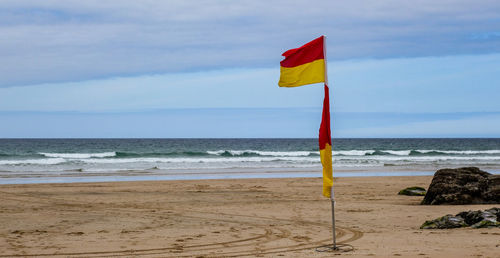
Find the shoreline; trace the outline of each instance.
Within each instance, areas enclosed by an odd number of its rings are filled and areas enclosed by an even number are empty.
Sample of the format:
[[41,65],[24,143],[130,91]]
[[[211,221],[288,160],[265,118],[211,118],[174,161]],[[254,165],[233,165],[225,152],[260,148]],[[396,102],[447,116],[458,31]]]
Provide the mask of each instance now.
[[[321,168],[234,168],[236,169],[202,170],[181,171],[157,170],[137,171],[135,170],[103,173],[79,172],[72,172],[65,175],[52,174],[46,175],[42,175],[38,172],[39,176],[35,176],[15,174],[10,177],[4,175],[0,181],[0,185],[25,184],[64,183],[83,183],[116,182],[157,181],[198,180],[241,179],[262,179],[285,178],[319,178],[322,176]],[[337,178],[354,177],[380,177],[403,176],[432,176],[440,168],[418,167],[392,167],[389,169],[386,167],[360,167],[356,168],[334,168],[333,176]],[[492,174],[500,174],[500,167],[493,166],[488,168],[479,168]]]
[[[333,254],[315,252],[314,248],[331,242],[331,202],[321,195],[322,178],[281,178],[277,179],[251,179],[148,181],[92,183],[3,185],[0,191],[0,219],[5,222],[0,225],[0,249],[3,253],[0,257],[35,255],[62,257],[124,256],[167,257],[191,256],[206,257],[256,256],[261,257],[291,256],[300,257],[328,257]],[[420,225],[426,220],[466,210],[488,209],[496,205],[451,205],[435,206],[419,205],[422,197],[396,195],[402,188],[415,185],[427,188],[432,176],[407,176],[403,177],[353,177],[335,178],[336,210],[336,229],[338,242],[354,246],[354,251],[343,254],[349,256],[372,256],[451,257],[480,255],[494,258],[500,250],[500,228],[484,229],[420,230]]]
[[[62,184],[87,183],[106,183],[119,182],[170,181],[188,181],[211,180],[268,179],[272,179],[311,178],[322,178],[318,173],[294,173],[292,174],[288,173],[267,173],[243,174],[231,173],[214,175],[200,174],[193,173],[188,175],[184,174],[158,176],[96,176],[74,177],[54,177],[32,178],[2,178],[0,185],[13,185],[36,184],[51,184],[55,183]],[[415,171],[413,172],[340,172],[336,173],[335,178],[354,177],[389,177],[400,176],[404,177],[409,176],[431,176],[436,172],[426,171]],[[196,178],[192,177],[196,174]]]

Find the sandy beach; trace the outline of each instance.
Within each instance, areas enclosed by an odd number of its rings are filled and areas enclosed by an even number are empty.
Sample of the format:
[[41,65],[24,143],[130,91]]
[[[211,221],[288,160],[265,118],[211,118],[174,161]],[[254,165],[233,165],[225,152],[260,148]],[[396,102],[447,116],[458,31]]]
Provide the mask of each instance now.
[[[8,185],[2,185],[0,189],[0,257],[135,257],[231,257],[248,256],[271,257],[326,257],[334,254],[316,252],[314,248],[331,242],[331,218],[330,201],[321,196],[321,178],[293,178],[289,179],[255,179],[168,181]],[[500,228],[482,229],[422,230],[418,227],[426,220],[466,210],[487,209],[495,205],[433,206],[418,205],[422,198],[396,195],[400,189],[410,186],[428,187],[432,177],[421,176],[417,177],[364,177],[335,179],[337,235],[338,243],[352,246],[354,251],[341,254],[345,256],[476,257],[497,257],[500,252]]]

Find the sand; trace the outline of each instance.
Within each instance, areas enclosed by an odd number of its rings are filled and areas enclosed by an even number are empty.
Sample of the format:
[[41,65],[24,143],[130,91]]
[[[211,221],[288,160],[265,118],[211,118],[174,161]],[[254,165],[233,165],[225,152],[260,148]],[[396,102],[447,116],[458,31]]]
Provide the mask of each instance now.
[[[32,256],[65,257],[231,257],[249,256],[270,257],[327,257],[335,254],[315,252],[315,247],[331,242],[331,208],[329,200],[321,196],[321,178],[294,178],[290,179],[256,179],[181,181],[159,181],[95,183],[0,185],[0,257]],[[418,227],[426,220],[466,210],[486,209],[495,205],[431,206],[418,205],[422,198],[396,195],[399,190],[408,186],[422,186],[427,188],[432,177],[375,177],[335,178],[337,242],[354,247],[353,251],[340,254],[344,256],[361,257],[365,256],[456,257],[480,256],[487,257],[500,257],[500,228],[481,229],[422,230]]]

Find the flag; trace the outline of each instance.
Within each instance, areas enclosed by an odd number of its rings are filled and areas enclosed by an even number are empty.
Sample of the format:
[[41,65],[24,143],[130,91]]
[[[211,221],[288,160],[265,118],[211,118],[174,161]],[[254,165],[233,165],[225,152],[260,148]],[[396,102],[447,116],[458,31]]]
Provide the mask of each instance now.
[[333,179],[332,156],[332,149],[330,124],[329,97],[329,88],[325,83],[324,88],[325,93],[323,105],[322,118],[320,127],[319,132],[319,142],[320,156],[323,167],[323,196],[331,198],[331,189],[333,185]]
[[326,72],[325,36],[322,36],[298,48],[288,50],[281,55],[286,58],[280,64],[280,80],[278,84],[281,87],[295,87],[310,84],[324,82],[324,89],[325,95],[323,105],[322,118],[319,133],[319,145],[321,162],[323,167],[323,195],[327,197],[331,197],[331,191],[333,184],[332,151],[329,104],[329,91]]
[[281,87],[294,87],[316,83],[325,82],[325,69],[324,36],[322,36],[298,48],[288,50],[281,55],[286,58],[280,62],[280,79],[278,85]]

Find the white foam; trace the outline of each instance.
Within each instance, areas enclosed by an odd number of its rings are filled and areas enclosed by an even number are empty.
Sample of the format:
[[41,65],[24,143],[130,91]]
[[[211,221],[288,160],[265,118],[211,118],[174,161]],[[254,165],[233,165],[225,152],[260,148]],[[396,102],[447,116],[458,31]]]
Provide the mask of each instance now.
[[[424,154],[433,152],[445,154],[465,155],[496,154],[500,154],[500,150],[466,150],[462,151],[448,150],[414,150],[417,152]],[[349,150],[347,151],[333,151],[333,155],[348,156],[362,156],[374,154],[376,150]],[[379,152],[386,153],[391,155],[402,156],[409,156],[412,150],[379,150]]]
[[224,150],[219,150],[215,151],[207,151],[208,154],[213,155],[220,155],[224,153],[226,151]]
[[21,165],[28,164],[47,165],[53,165],[62,163],[66,162],[66,160],[62,158],[49,158],[47,159],[37,159],[17,160],[0,160],[0,165]]
[[337,160],[367,160],[390,161],[426,161],[431,162],[451,160],[460,161],[473,161],[477,160],[486,161],[500,161],[500,156],[489,157],[479,156],[468,156],[470,157],[464,156],[366,156],[361,158],[359,157],[354,157],[344,156],[336,157],[332,157]]
[[127,158],[105,159],[84,159],[80,160],[81,162],[88,163],[104,164],[119,163],[138,163],[136,162],[145,163],[230,163],[253,162],[271,162],[275,161],[294,162],[318,162],[320,157],[231,157],[209,158],[181,158],[183,157],[175,158],[168,158],[146,157],[144,158]]
[[333,151],[333,155],[353,156],[364,156],[368,154],[372,154],[375,153],[375,150],[350,150],[348,151]]
[[485,154],[500,154],[500,150],[467,150],[463,151],[445,150],[416,150],[416,151],[424,154],[426,153],[435,152],[449,154],[459,154],[466,155]]
[[254,153],[265,156],[271,156],[286,157],[284,156],[291,157],[299,157],[308,156],[311,154],[319,154],[319,150],[318,152],[300,151],[286,152],[268,151],[257,151]]
[[284,157],[288,156],[289,157],[295,157],[308,156],[311,154],[319,154],[319,152],[299,151],[283,152],[285,151],[267,151],[247,150],[219,150],[215,151],[207,151],[208,154],[213,155],[221,155],[226,152],[230,153],[231,155],[236,156],[242,155],[246,153],[251,154],[256,154],[262,156],[269,156]]
[[392,155],[403,156],[408,156],[410,154],[411,150],[402,150],[398,151],[390,150],[381,150],[381,152],[387,153]]
[[80,159],[97,158],[112,157],[116,156],[116,152],[105,152],[101,153],[38,153],[47,157],[61,158],[74,159]]

